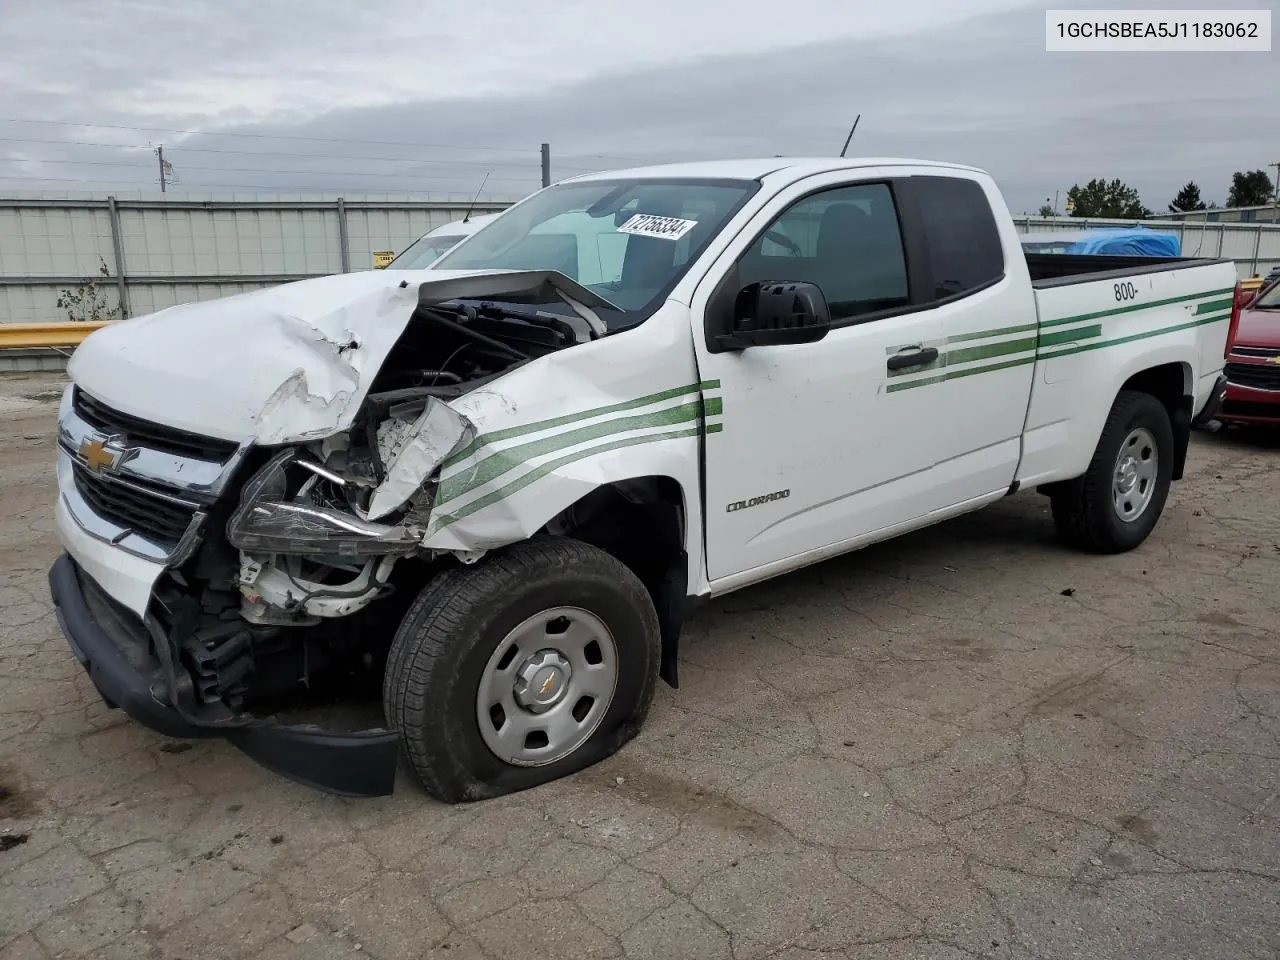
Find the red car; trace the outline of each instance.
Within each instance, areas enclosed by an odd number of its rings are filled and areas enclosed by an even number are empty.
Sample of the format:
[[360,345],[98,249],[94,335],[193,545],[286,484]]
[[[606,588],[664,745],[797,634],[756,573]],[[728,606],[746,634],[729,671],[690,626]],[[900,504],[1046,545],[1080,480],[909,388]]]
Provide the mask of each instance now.
[[1224,423],[1259,423],[1280,424],[1280,282],[1272,282],[1261,290],[1258,296],[1247,304],[1241,312],[1225,368],[1228,383],[1223,403],[1215,418]]

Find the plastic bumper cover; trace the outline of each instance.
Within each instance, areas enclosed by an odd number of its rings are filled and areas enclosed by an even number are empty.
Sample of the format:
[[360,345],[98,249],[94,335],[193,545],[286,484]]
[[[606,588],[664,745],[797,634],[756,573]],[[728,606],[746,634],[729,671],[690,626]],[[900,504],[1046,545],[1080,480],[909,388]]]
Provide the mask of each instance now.
[[1193,427],[1202,427],[1218,417],[1228,390],[1229,385],[1225,374],[1220,374],[1216,380],[1205,405],[1192,421]]
[[1230,423],[1247,423],[1270,424],[1280,423],[1280,391],[1268,390],[1228,383],[1223,404],[1215,419]]
[[49,571],[49,583],[58,622],[72,649],[105,702],[145,726],[167,736],[183,738],[224,738],[268,769],[303,784],[333,794],[362,797],[389,795],[393,791],[398,755],[398,738],[393,731],[330,732],[310,725],[283,725],[269,719],[240,716],[223,721],[202,720],[181,711],[172,703],[177,678],[151,654],[152,642],[168,644],[156,621],[142,620],[111,600],[79,568],[71,556],[63,554]]

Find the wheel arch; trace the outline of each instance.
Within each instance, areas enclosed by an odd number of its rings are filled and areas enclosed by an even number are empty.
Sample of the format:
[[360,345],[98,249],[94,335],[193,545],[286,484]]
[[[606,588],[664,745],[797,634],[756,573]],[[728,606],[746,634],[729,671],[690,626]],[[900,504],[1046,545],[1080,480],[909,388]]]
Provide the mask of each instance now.
[[551,535],[572,537],[602,549],[626,565],[646,586],[657,612],[662,642],[660,677],[673,687],[678,686],[677,663],[679,639],[686,607],[692,554],[700,555],[697,528],[701,517],[691,514],[689,495],[679,480],[666,474],[653,474],[602,483],[556,514],[543,529]]
[[1182,479],[1188,452],[1194,406],[1194,378],[1190,363],[1174,361],[1151,366],[1134,373],[1125,380],[1119,389],[1145,393],[1154,397],[1167,409],[1173,429],[1174,449],[1171,479],[1175,481]]

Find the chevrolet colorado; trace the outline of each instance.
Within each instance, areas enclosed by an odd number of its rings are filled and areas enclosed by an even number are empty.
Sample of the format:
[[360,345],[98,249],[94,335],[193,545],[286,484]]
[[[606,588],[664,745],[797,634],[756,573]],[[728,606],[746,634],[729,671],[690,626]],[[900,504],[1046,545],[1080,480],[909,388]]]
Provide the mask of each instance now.
[[[530,787],[581,769],[620,748],[642,725],[659,677],[676,686],[677,645],[687,598],[719,595],[991,503],[1024,487],[1047,493],[1061,537],[1090,551],[1129,551],[1148,537],[1184,464],[1191,424],[1216,412],[1236,302],[1235,266],[1224,260],[1024,254],[1004,201],[990,177],[971,167],[913,160],[776,158],[657,167],[581,177],[544,189],[508,209],[425,271],[378,270],[303,281],[120,322],[92,334],[73,355],[59,425],[57,524],[65,551],[49,573],[61,629],[105,700],[151,728],[176,737],[223,737],[277,772],[337,794],[378,795],[392,790],[399,755],[434,797],[457,803]],[[265,705],[350,663],[365,667],[381,687],[385,725],[345,732],[280,719]]]

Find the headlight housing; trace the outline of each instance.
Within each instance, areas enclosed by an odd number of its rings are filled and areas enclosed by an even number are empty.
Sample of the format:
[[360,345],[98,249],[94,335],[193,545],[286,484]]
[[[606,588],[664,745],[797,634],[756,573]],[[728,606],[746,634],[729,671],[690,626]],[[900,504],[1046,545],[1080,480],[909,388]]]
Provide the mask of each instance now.
[[298,465],[299,451],[291,448],[277,454],[244,485],[240,505],[227,524],[227,538],[231,545],[246,552],[361,557],[413,552],[419,545],[419,539],[409,528],[365,521],[316,494],[317,484],[332,482]]

